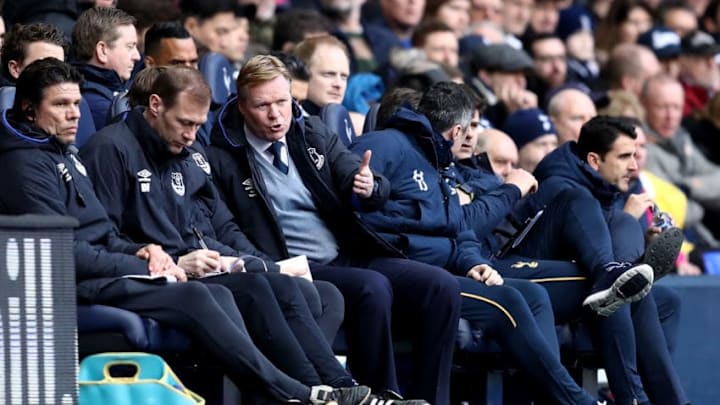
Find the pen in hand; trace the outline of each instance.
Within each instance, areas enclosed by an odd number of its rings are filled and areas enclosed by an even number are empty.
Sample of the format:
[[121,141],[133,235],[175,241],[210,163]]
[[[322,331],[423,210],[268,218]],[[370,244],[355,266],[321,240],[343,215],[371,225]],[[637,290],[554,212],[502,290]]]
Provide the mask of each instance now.
[[192,230],[193,232],[196,237],[201,248],[205,250],[209,250],[209,249],[203,238],[203,234],[194,226],[193,225]]

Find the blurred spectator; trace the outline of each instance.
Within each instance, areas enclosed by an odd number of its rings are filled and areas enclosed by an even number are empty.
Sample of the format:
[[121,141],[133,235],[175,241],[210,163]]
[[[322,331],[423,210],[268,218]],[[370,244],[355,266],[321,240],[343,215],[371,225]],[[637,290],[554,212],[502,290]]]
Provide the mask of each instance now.
[[528,32],[532,34],[551,34],[555,32],[559,21],[559,10],[557,0],[535,0],[531,14]]
[[13,86],[24,68],[34,61],[48,57],[54,57],[62,61],[65,61],[65,49],[66,45],[63,34],[59,29],[52,25],[43,23],[32,23],[27,25],[21,24],[15,24],[6,35],[0,55],[2,66],[0,80],[0,86]]
[[69,39],[73,30],[73,26],[81,11],[81,9],[77,1],[67,0],[5,0],[3,5],[2,14],[4,22],[7,27],[11,27],[17,24],[27,24],[35,22],[43,22],[54,25],[59,28]]
[[138,38],[138,49],[142,54],[145,50],[144,40],[146,31],[154,24],[170,21],[174,21],[180,19],[180,12],[177,6],[177,2],[173,0],[155,0],[151,1],[143,0],[118,0],[116,7],[122,10],[133,16],[136,20],[136,26]]
[[490,21],[481,21],[470,24],[470,34],[460,40],[460,48],[463,55],[470,53],[479,46],[484,45],[505,43],[506,36],[501,27],[497,23]]
[[609,104],[598,111],[598,115],[606,115],[620,117],[627,117],[636,119],[642,124],[645,120],[645,111],[638,98],[635,94],[626,90],[612,90],[608,92]]
[[425,54],[428,60],[440,64],[456,67],[459,59],[458,46],[458,39],[452,29],[445,23],[439,20],[430,19],[422,22],[417,28],[413,34],[412,39],[412,47],[421,49]]
[[198,61],[198,54],[195,43],[189,33],[180,22],[166,22],[153,25],[147,30],[145,37],[146,50],[144,59],[146,67],[172,66],[183,65],[197,69]]
[[299,9],[297,10],[289,10],[279,15],[276,20],[272,44],[272,49],[276,51],[280,51],[288,53],[292,51],[298,43],[308,38],[327,35],[331,32],[332,26],[328,20],[316,11]]
[[720,0],[711,0],[708,5],[705,11],[700,20],[702,30],[712,35],[717,42],[720,38]]
[[410,48],[410,39],[413,31],[420,22],[423,17],[425,6],[425,0],[380,0],[381,12],[384,19],[383,23],[392,30],[396,37],[405,48]]
[[83,74],[85,80],[81,85],[82,96],[88,103],[91,110],[96,129],[100,129],[104,127],[108,119],[109,108],[114,97],[127,90],[126,85],[130,79],[136,62],[141,58],[137,48],[137,36],[134,24],[136,20],[124,11],[113,8],[92,8],[82,13],[76,22],[73,32],[72,50],[77,61],[74,66]]
[[472,0],[470,15],[471,24],[486,21],[494,23],[499,27],[502,25],[503,19],[503,0]]
[[693,10],[688,5],[684,0],[664,0],[661,4],[658,13],[660,23],[665,26],[676,32],[681,38],[697,30],[698,26],[698,22]]
[[653,24],[653,11],[647,3],[643,0],[615,0],[610,7],[607,16],[600,21],[596,34],[596,46],[598,53],[598,59],[605,63],[614,47],[620,44],[629,43],[635,43],[639,35],[649,30]]
[[610,83],[610,89],[616,90],[619,89],[627,90],[638,96],[647,78],[657,74],[661,71],[661,67],[656,57],[647,47],[641,45],[625,43],[619,46],[614,49],[607,64],[607,75]]
[[192,37],[200,44],[199,48],[201,55],[206,50],[212,52],[217,52],[229,57],[229,49],[231,45],[230,33],[234,30],[236,22],[235,17],[236,3],[232,0],[180,0],[180,7],[183,20],[183,24]]
[[505,133],[499,130],[493,128],[489,128],[482,132],[482,135],[485,139],[486,152],[489,158],[491,166],[494,172],[504,180],[516,168],[518,161],[518,153],[517,148],[512,138]]
[[685,99],[683,110],[683,117],[703,108],[708,101],[711,95],[720,90],[720,71],[715,58],[720,52],[720,47],[709,34],[697,30],[682,39],[681,53],[679,60],[679,79],[684,89]]
[[525,46],[533,60],[534,67],[532,73],[528,79],[528,88],[537,94],[539,100],[545,100],[546,92],[565,83],[567,79],[567,56],[564,42],[560,38],[553,34],[537,34],[528,38]]
[[688,5],[693,11],[696,17],[699,19],[704,15],[709,5],[710,0],[685,0]]
[[638,44],[646,46],[653,52],[660,63],[662,72],[673,77],[677,78],[679,74],[679,64],[678,60],[681,50],[681,38],[673,31],[665,27],[657,26],[638,36]]
[[502,27],[505,32],[519,38],[524,34],[529,25],[532,13],[534,2],[534,0],[506,0],[503,2],[502,13]]
[[231,31],[229,35],[229,43],[225,54],[231,62],[235,64],[238,69],[247,56],[246,54],[250,44],[250,25],[249,20],[254,17],[255,9],[254,7],[249,7],[247,8],[236,8],[235,19],[235,27]]
[[575,87],[569,86],[567,88],[563,88],[550,97],[548,104],[547,111],[557,131],[558,144],[562,144],[570,140],[577,141],[579,137],[581,128],[584,124],[597,114],[596,107],[589,95]]
[[565,41],[568,58],[568,78],[572,81],[579,81],[584,83],[591,88],[595,88],[599,75],[599,67],[596,60],[594,36],[594,28],[592,17],[584,8],[577,6],[572,7],[561,10],[557,30],[558,36]]
[[558,143],[555,126],[554,128],[551,119],[538,108],[518,110],[510,115],[502,129],[505,133],[509,135],[515,143],[518,151],[518,156],[517,167],[532,173],[537,165],[543,158],[557,147]]
[[451,28],[458,39],[464,36],[468,33],[470,21],[471,0],[427,0],[424,15],[424,19],[435,19],[441,21]]
[[332,33],[346,44],[350,52],[351,58],[351,72],[373,72],[388,65],[390,50],[394,47],[401,45],[392,31],[377,24],[370,26],[361,20],[361,8],[365,0],[318,0],[319,8],[322,14],[331,21],[334,26]]
[[683,125],[689,132],[695,144],[702,154],[714,163],[720,165],[720,92],[717,92],[705,106],[705,107],[683,121]]
[[486,112],[486,118],[492,122],[494,126],[501,126],[504,122],[507,115],[518,109],[537,107],[537,96],[526,89],[526,82],[525,73],[534,67],[532,60],[524,51],[516,49],[506,44],[492,44],[477,48],[474,52],[470,62],[471,76],[468,81],[474,91],[487,100],[489,106]]
[[659,75],[649,79],[643,89],[641,100],[646,111],[646,120],[649,136],[652,140],[648,147],[647,169],[657,175],[673,183],[685,191],[688,197],[698,202],[706,209],[705,222],[714,233],[718,232],[717,219],[712,211],[720,212],[720,167],[712,163],[699,151],[686,129],[681,126],[683,99],[683,88],[677,80],[667,76]]

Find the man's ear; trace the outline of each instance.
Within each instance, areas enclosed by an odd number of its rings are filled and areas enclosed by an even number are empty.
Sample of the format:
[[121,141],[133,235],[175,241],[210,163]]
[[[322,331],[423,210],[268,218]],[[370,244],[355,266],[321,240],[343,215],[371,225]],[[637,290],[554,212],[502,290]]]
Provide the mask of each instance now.
[[600,155],[594,152],[589,152],[587,155],[587,162],[593,169],[598,170],[600,164],[602,159],[601,159]]
[[11,60],[7,62],[7,67],[10,74],[13,78],[17,80],[19,77],[21,68],[20,63],[14,60]]
[[108,51],[108,47],[109,47],[107,43],[103,41],[98,41],[95,46],[95,57],[100,64],[105,65],[108,61],[108,56],[107,58]]
[[145,66],[150,67],[156,67],[154,60],[151,56],[146,55],[144,58],[144,62]]
[[162,112],[164,106],[161,97],[156,94],[150,94],[148,101],[148,109],[153,117],[157,118]]
[[194,37],[196,31],[199,24],[197,17],[192,16],[185,18],[184,24],[183,24],[185,29]]

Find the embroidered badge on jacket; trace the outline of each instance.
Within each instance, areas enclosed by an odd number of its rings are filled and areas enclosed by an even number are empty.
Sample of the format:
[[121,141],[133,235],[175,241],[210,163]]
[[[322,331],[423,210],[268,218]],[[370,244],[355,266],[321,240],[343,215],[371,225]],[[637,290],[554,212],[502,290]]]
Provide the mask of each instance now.
[[242,184],[245,191],[248,195],[249,198],[253,198],[257,196],[257,191],[251,178],[247,178],[246,180],[242,181],[241,185]]
[[172,172],[171,175],[172,189],[180,196],[184,196],[185,194],[185,187],[182,173],[178,172]]
[[138,177],[137,180],[140,185],[140,191],[143,193],[147,193],[150,191],[151,179],[152,173],[146,169],[144,169],[136,173]]
[[319,154],[314,147],[312,147],[307,149],[310,158],[313,162],[316,168],[316,169],[320,170],[323,166],[325,162],[325,158],[324,155]]
[[208,176],[211,172],[211,168],[209,164],[205,158],[201,153],[197,152],[192,154],[192,157],[197,166],[201,168]]
[[65,182],[68,183],[73,180],[72,179],[72,175],[65,165],[64,163],[59,163],[55,165],[58,172]]
[[417,183],[420,191],[428,191],[429,188],[427,184],[424,179],[424,172],[420,170],[415,169],[414,171],[413,169],[413,175],[412,179]]
[[70,153],[70,157],[73,162],[76,169],[80,174],[86,177],[87,177],[87,172],[85,167],[84,166],[75,155],[71,154]]

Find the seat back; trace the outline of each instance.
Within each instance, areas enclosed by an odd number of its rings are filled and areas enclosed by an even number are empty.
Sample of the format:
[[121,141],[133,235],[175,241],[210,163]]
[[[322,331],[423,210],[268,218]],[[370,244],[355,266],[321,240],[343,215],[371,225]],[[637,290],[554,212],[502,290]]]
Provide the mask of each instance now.
[[318,115],[328,128],[337,134],[338,136],[346,146],[351,144],[357,137],[349,114],[346,108],[340,104],[331,103],[324,106],[321,110]]
[[198,68],[206,80],[211,90],[212,96],[212,102],[211,111],[224,104],[236,91],[233,78],[235,68],[225,56],[219,53],[213,52],[209,52],[201,57],[198,64]]
[[110,122],[116,117],[123,114],[131,109],[129,103],[128,92],[124,91],[114,96],[112,100],[111,105],[108,112],[108,122]]
[[373,103],[370,107],[366,115],[363,127],[363,134],[371,132],[375,130],[377,125],[377,118],[378,112],[380,108],[380,103]]
[[80,118],[78,123],[78,127],[75,144],[76,144],[78,148],[82,147],[87,141],[96,131],[95,125],[89,105],[85,99],[83,98],[80,103]]
[[16,90],[15,86],[8,86],[0,88],[0,111],[12,108],[13,107]]

